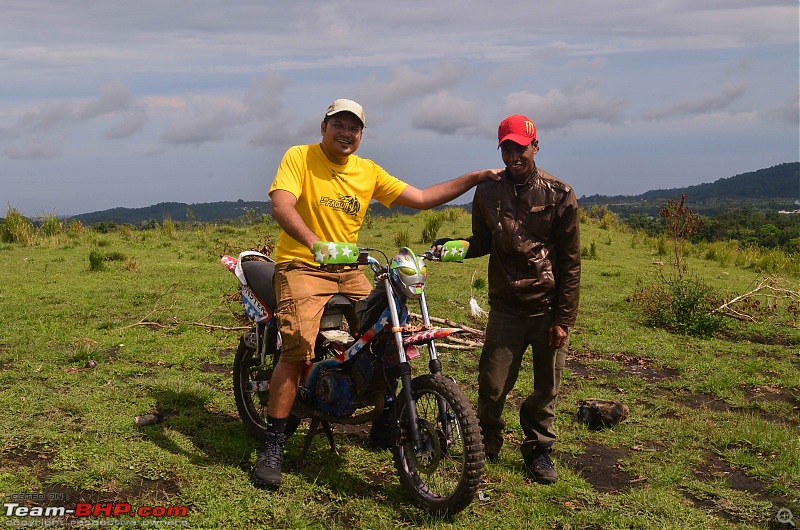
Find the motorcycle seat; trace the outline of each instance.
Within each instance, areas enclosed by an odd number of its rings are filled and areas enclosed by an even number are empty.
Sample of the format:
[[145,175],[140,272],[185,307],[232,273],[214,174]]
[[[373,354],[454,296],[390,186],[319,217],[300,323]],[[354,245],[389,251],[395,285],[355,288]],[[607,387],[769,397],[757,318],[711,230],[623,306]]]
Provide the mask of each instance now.
[[260,300],[272,309],[276,308],[276,301],[273,288],[273,281],[275,262],[251,260],[242,262],[241,266],[249,286]]

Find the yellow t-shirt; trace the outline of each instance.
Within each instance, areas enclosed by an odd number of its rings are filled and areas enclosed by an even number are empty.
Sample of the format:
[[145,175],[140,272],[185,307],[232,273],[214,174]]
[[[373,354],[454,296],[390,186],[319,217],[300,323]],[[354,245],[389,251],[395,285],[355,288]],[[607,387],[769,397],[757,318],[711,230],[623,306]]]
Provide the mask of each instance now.
[[[270,195],[277,189],[288,191],[297,198],[296,209],[311,231],[325,241],[357,243],[357,237],[371,199],[375,199],[385,206],[390,207],[407,185],[370,160],[350,155],[345,165],[334,164],[327,158],[319,145],[292,146],[285,154],[279,165],[275,179],[269,190]],[[281,230],[273,258],[279,263],[298,259],[312,264],[316,264],[309,249]]]

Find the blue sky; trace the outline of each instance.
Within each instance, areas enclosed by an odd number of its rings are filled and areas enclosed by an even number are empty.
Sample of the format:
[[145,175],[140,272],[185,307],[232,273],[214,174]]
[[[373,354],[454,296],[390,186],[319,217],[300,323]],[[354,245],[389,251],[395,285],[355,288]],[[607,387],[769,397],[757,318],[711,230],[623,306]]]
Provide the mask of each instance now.
[[[579,195],[634,193],[697,184],[800,159],[798,93],[800,3],[796,0],[612,0],[544,2],[474,1],[398,2],[314,1],[274,2],[251,0],[165,2],[155,1],[0,0],[0,207],[0,217],[10,205],[28,216],[77,214],[117,207],[141,207],[165,201],[196,203],[223,200],[265,200],[281,154],[294,144],[319,142],[319,123],[330,100],[346,96],[365,106],[367,125],[358,155],[371,158],[394,175],[420,188],[475,169],[502,165],[495,141],[497,125],[508,114],[525,114],[537,124],[541,148],[536,164],[571,184]],[[471,201],[471,192],[454,202]]]

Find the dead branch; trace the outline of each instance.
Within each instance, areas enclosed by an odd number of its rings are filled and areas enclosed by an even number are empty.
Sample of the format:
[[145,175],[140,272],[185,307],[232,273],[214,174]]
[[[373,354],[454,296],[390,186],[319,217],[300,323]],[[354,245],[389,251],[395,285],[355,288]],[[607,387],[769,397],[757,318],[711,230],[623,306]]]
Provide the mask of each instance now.
[[241,331],[248,330],[252,328],[252,326],[238,326],[232,327],[215,325],[205,324],[201,322],[197,321],[189,325],[201,327],[213,330],[228,331]]
[[[746,306],[753,303],[753,299],[758,298],[770,300],[772,301],[771,309],[774,311],[778,306],[778,300],[783,299],[789,300],[789,307],[796,307],[800,302],[800,292],[778,286],[777,278],[771,277],[763,277],[755,286],[748,291],[735,297],[724,303],[712,311],[712,313],[719,313],[725,316],[744,321],[757,322],[757,317],[743,310],[734,306],[737,304]],[[756,301],[754,305],[759,303]]]
[[[484,331],[473,328],[467,326],[450,320],[436,317],[430,317],[430,321],[446,325],[452,327],[456,327],[464,330],[480,337],[484,337]],[[410,312],[409,311],[409,316],[418,320],[422,320],[422,315]]]
[[451,335],[446,338],[447,341],[467,346],[473,347],[483,347],[483,342],[474,341],[470,340],[462,339]]
[[152,321],[147,321],[143,319],[135,323],[125,326],[118,328],[118,330],[124,330],[132,328],[138,326],[148,326],[160,328],[168,328],[173,326],[171,325],[167,325]]
[[164,310],[173,308],[175,306],[172,305],[166,308],[160,308],[159,304],[164,297],[174,292],[178,285],[177,283],[173,283],[159,296],[157,298],[151,311],[136,323],[125,326],[117,329],[123,330],[142,325],[164,328],[169,326],[161,324],[157,322],[146,320],[153,314]]
[[436,349],[444,348],[456,350],[474,350],[475,348],[471,346],[461,345],[457,344],[453,344],[446,342],[436,342]]

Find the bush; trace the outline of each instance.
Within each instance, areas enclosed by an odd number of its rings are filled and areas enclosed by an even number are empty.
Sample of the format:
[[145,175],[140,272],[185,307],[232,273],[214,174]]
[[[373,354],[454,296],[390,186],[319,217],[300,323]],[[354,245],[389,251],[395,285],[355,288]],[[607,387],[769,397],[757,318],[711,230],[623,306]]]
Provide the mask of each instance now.
[[394,239],[395,246],[400,247],[408,247],[410,244],[410,238],[408,230],[403,230],[395,234]]
[[597,247],[596,243],[593,239],[589,247],[583,246],[581,249],[581,257],[587,259],[597,259]]
[[166,215],[161,226],[162,234],[169,238],[175,238],[176,226],[173,220],[170,215]]
[[687,275],[668,277],[660,275],[655,282],[642,287],[635,292],[633,300],[643,312],[647,324],[671,331],[697,336],[710,336],[723,327],[723,315],[713,311],[722,303],[722,296],[697,276]]
[[91,251],[89,256],[90,270],[93,271],[101,271],[105,269],[105,265],[104,263],[105,259],[103,254],[96,250]]
[[48,237],[58,236],[64,232],[63,225],[56,215],[53,213],[42,217],[40,229],[41,234]]
[[26,246],[32,243],[34,236],[34,227],[31,221],[14,208],[9,206],[4,223],[0,229],[0,241],[7,243],[19,243]]
[[438,211],[432,211],[427,213],[424,220],[424,225],[421,236],[421,243],[431,243],[436,239],[438,232],[445,220],[445,213]]

